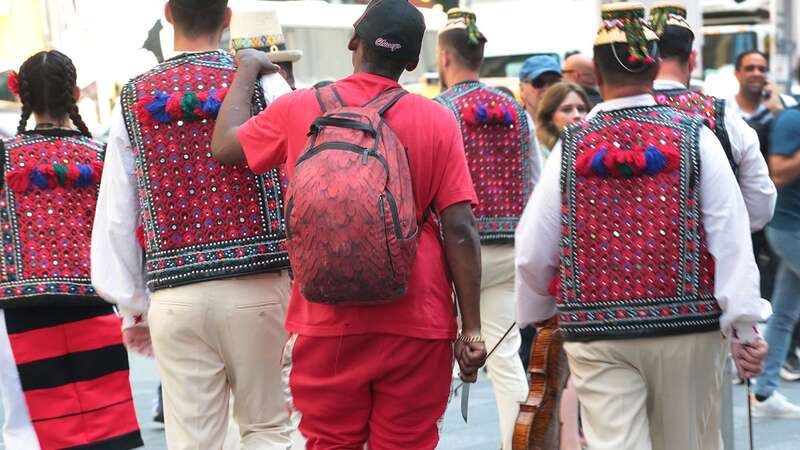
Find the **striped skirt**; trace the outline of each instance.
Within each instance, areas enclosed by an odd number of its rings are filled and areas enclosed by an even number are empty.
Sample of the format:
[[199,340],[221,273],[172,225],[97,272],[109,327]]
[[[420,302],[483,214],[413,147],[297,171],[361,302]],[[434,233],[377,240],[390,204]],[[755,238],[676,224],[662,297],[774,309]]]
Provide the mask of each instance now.
[[109,305],[75,307],[35,307],[0,310],[0,381],[6,418],[3,436],[6,448],[13,450],[81,449],[85,450],[132,449],[143,445],[135,413],[130,386],[127,354],[122,342],[119,319]]

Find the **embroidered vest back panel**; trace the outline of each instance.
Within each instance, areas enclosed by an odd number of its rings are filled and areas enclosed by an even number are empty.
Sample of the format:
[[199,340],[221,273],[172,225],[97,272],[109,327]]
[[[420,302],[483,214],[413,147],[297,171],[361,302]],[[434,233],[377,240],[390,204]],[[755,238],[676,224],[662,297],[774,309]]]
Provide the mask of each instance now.
[[474,210],[482,243],[512,242],[517,224],[533,188],[531,173],[529,147],[530,134],[524,111],[513,98],[477,82],[459,83],[436,99],[452,110],[460,121],[467,160],[479,204]]
[[706,248],[699,201],[699,120],[661,106],[601,113],[586,123],[570,127],[565,133],[562,163],[562,254],[558,283],[560,323],[569,339],[583,340],[679,334],[717,328],[720,309],[713,295],[713,261]]
[[4,177],[0,199],[0,222],[2,226],[3,260],[0,288],[0,306],[12,306],[50,301],[57,303],[82,303],[103,301],[97,297],[90,280],[90,251],[91,233],[102,166],[102,144],[80,136],[76,133],[58,137],[27,133],[4,142]]
[[[220,52],[185,55],[169,60],[125,86],[122,97],[125,119],[135,156],[145,247],[148,286],[151,290],[212,279],[278,270],[288,267],[283,216],[282,180],[279,171],[275,170],[258,177],[244,165],[223,165],[211,157],[210,143],[217,113],[235,71],[231,57]],[[258,86],[253,101],[254,115],[264,108],[263,94]]]
[[720,141],[731,166],[736,169],[737,165],[733,158],[730,139],[729,135],[725,126],[725,102],[724,100],[686,89],[678,89],[660,90],[655,92],[654,98],[659,105],[669,106],[696,116],[702,117],[706,122],[707,126],[712,130]]

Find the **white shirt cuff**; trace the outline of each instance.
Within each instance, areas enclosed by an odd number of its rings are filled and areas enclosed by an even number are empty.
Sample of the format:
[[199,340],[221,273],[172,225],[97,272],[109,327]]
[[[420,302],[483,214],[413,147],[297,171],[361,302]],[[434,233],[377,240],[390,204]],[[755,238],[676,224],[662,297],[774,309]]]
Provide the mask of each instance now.
[[123,330],[134,327],[148,327],[149,325],[147,319],[147,312],[140,312],[132,310],[122,307],[118,307],[120,317],[122,318],[122,328]]

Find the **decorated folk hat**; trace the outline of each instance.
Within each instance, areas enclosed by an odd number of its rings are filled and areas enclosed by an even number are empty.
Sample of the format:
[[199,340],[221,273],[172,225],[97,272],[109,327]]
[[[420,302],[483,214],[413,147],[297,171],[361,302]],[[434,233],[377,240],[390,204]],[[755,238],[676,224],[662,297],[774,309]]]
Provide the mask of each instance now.
[[234,11],[230,27],[230,49],[234,51],[249,48],[253,48],[265,51],[270,61],[274,63],[285,62],[297,62],[302,56],[302,50],[287,50],[285,39],[281,26],[278,20],[277,12],[273,9],[263,8],[264,9],[252,10]]
[[487,41],[485,37],[478,28],[476,23],[477,21],[475,13],[466,9],[458,8],[452,8],[447,13],[447,24],[440,30],[439,34],[447,32],[451,30],[461,29],[466,30],[467,37],[467,41],[470,45],[474,46]]
[[682,5],[675,2],[662,2],[654,5],[651,9],[649,21],[653,30],[659,37],[663,33],[666,26],[676,26],[685,28],[691,31],[691,27],[687,21],[687,9]]
[[650,42],[659,40],[657,36],[650,28],[644,17],[644,6],[639,2],[610,3],[603,6],[601,11],[602,21],[594,45],[598,46],[618,44],[628,44],[629,64],[651,64],[655,62],[650,50]]

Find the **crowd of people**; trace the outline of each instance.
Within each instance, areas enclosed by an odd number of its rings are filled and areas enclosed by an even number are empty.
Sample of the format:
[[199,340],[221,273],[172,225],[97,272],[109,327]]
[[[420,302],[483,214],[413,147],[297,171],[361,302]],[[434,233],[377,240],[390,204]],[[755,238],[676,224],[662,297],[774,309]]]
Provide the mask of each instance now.
[[[143,446],[132,399],[126,350],[157,358],[162,385],[166,441],[169,449],[435,449],[441,420],[453,391],[454,368],[462,382],[474,384],[483,366],[493,387],[502,449],[720,449],[720,394],[725,357],[731,354],[741,381],[755,380],[752,412],[754,416],[800,418],[800,408],[778,392],[779,379],[800,379],[795,328],[800,313],[800,109],[768,82],[768,56],[753,49],[734,61],[741,90],[731,99],[716,99],[690,87],[697,61],[693,31],[679,2],[654,5],[649,14],[635,1],[604,5],[593,55],[533,56],[521,66],[518,97],[480,82],[486,40],[472,12],[454,8],[438,36],[437,63],[443,90],[434,100],[406,92],[397,80],[418,65],[426,22],[408,0],[371,0],[345,46],[352,52],[354,74],[334,82],[296,90],[291,67],[303,54],[287,47],[273,10],[237,18],[224,0],[168,0],[164,16],[174,27],[175,55],[128,82],[122,90],[106,148],[94,140],[79,115],[75,68],[68,56],[54,50],[33,54],[8,81],[23,107],[17,136],[1,142],[0,217],[4,253],[0,289],[0,391],[5,411],[4,442],[7,449],[125,449]],[[549,352],[569,362],[569,377],[541,371],[541,357]],[[555,414],[532,426],[523,410],[532,403]],[[533,379],[557,380],[539,397]],[[217,49],[228,27],[233,53]]]

